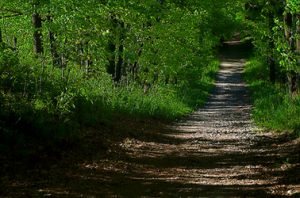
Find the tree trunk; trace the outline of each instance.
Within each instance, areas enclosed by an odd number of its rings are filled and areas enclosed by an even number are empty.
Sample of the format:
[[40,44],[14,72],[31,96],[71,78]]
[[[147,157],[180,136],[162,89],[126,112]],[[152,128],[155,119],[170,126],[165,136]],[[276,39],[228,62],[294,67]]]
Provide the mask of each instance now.
[[[48,35],[50,43],[50,52],[51,54],[53,67],[55,66],[59,66],[61,64],[60,57],[57,51],[57,47],[55,45],[55,35],[51,30],[49,27],[49,31]],[[50,24],[52,23],[52,19],[50,15],[48,15],[47,18],[48,23]]]
[[16,49],[17,47],[17,39],[14,35],[13,37],[13,45]]
[[[112,24],[113,32],[115,32],[119,31],[121,33],[120,34],[119,38],[115,37],[115,39],[111,39],[111,40],[108,47],[110,54],[109,60],[109,64],[106,68],[107,73],[108,73],[113,76],[114,81],[118,81],[121,79],[122,71],[123,59],[121,54],[123,53],[123,45],[122,43],[124,31],[124,23],[117,20],[115,16],[113,16],[111,17],[112,21],[113,25]],[[117,49],[117,45],[112,41],[115,40],[116,40],[119,39],[120,44]],[[115,53],[118,48],[119,54],[116,61],[116,57]],[[118,30],[118,25],[120,25],[121,30]]]
[[[276,76],[275,72],[276,70],[275,65],[274,54],[273,49],[274,51],[274,42],[272,38],[269,39],[269,44],[270,52],[269,59],[270,75],[270,82],[273,84],[275,84],[275,80]],[[271,31],[272,33],[272,28],[273,28],[275,24],[274,23],[273,17],[274,13],[273,14],[270,8],[269,10],[269,28]],[[271,3],[271,6],[274,6],[274,3]]]
[[120,53],[118,57],[117,67],[116,68],[116,72],[115,79],[113,80],[118,81],[121,79],[122,75],[122,71],[123,59],[121,54],[123,53],[123,45],[120,45],[119,48],[119,53]]
[[170,79],[169,75],[166,75],[164,85],[170,84],[169,83],[169,79]]
[[82,70],[82,66],[86,63],[85,62],[82,57],[84,56],[84,52],[83,45],[81,42],[79,45],[80,46],[79,49],[81,58],[80,61],[80,70]]
[[162,5],[163,5],[164,1],[165,0],[157,0],[158,3]]
[[177,77],[175,77],[177,76],[173,77],[173,85],[177,85],[178,81]]
[[[83,65],[84,63],[85,69],[85,73],[88,74],[90,70],[89,68],[92,63],[92,61],[87,58],[86,60],[81,60],[81,65]],[[81,56],[82,55],[84,55],[84,51],[83,46],[87,46],[86,47],[86,53],[87,57],[89,53],[88,45],[88,41],[83,45],[81,42],[80,47]],[[88,36],[87,34],[86,36]]]
[[[114,43],[113,34],[111,37],[108,45],[109,55],[108,59],[109,63],[106,68],[106,72],[109,74],[115,79],[116,75],[115,76],[116,66],[116,62],[115,58],[116,44]],[[115,19],[115,16],[111,16],[112,26],[112,27],[111,31],[114,32],[116,28],[117,23],[117,19]]]
[[114,55],[116,48],[116,47],[114,43],[112,42],[110,42],[108,46],[109,51],[110,53],[110,57],[107,59],[109,59],[109,63],[106,68],[107,73],[111,75],[114,79],[115,75],[115,53]]
[[85,73],[88,74],[89,72],[89,68],[91,64],[91,61],[89,60],[85,60]]
[[[164,1],[165,0],[157,0],[157,1],[159,4],[163,5]],[[160,22],[160,18],[158,16],[157,19],[156,19],[159,24]]]
[[42,35],[41,31],[42,25],[42,21],[41,17],[38,13],[34,13],[33,15],[32,13],[32,23],[34,27],[33,42],[34,40],[33,51],[33,52],[37,54],[41,54],[43,53],[42,40]]
[[[131,69],[132,78],[134,79],[136,72],[137,74],[138,66],[138,61],[135,61]],[[143,49],[143,42],[140,46],[140,48],[138,52],[138,57],[140,57]]]
[[67,37],[64,38],[63,48],[62,57],[61,55],[62,59],[61,67],[62,71],[62,79],[66,78],[65,77],[65,70],[67,66],[67,52],[66,47],[67,41]]
[[[300,15],[298,12],[297,14],[297,22],[298,20],[297,27],[297,35],[298,35],[296,40],[297,46],[297,55],[299,56],[297,62],[298,60],[298,66],[300,69]],[[297,79],[297,89],[299,95],[300,93],[300,72],[298,72]]]
[[[3,12],[2,13],[2,17],[3,27],[6,39],[6,43],[8,43],[8,38],[6,30],[5,22]],[[2,35],[1,38],[2,40]],[[3,40],[2,41],[3,43]]]
[[[92,61],[88,59],[86,60],[85,61],[85,73],[88,74],[90,70],[91,69],[89,69],[92,63]],[[88,53],[88,41],[87,43],[87,55]]]
[[16,54],[17,51],[17,39],[14,35],[13,37],[13,43],[14,49],[13,49]]
[[[276,67],[274,57],[273,48],[271,48],[271,54],[269,58],[270,75],[270,82],[273,84],[275,84],[276,74]],[[272,42],[270,45],[272,45],[269,47],[274,47],[274,43]],[[273,43],[273,46],[272,44]]]
[[[295,50],[294,41],[292,37],[293,33],[292,31],[293,29],[293,15],[290,13],[286,11],[284,14],[285,35],[286,41],[289,47],[289,48],[287,51],[288,55],[289,54]],[[289,91],[290,99],[291,97],[292,99],[293,93],[296,89],[296,75],[295,71],[291,70],[290,70],[288,71],[287,72],[287,77],[288,81]],[[285,6],[287,6],[286,1],[287,0],[283,0]],[[289,62],[292,62],[292,58],[289,58]]]
[[120,31],[120,35],[119,42],[120,42],[119,49],[119,53],[117,65],[116,72],[115,81],[119,81],[120,80],[122,76],[122,72],[123,58],[122,56],[123,52],[123,44],[122,44],[124,37],[124,23],[123,21],[120,25],[121,30]]
[[3,41],[2,36],[2,31],[0,26],[0,43],[4,42]]

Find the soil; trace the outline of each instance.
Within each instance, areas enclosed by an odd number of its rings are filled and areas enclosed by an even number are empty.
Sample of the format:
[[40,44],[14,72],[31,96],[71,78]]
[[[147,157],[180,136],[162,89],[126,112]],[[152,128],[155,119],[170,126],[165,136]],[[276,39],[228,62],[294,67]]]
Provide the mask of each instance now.
[[[215,88],[210,98],[205,106],[194,113],[172,123],[159,120],[122,117],[117,117],[114,124],[86,130],[86,138],[79,143],[87,146],[69,147],[59,151],[59,155],[47,156],[36,156],[38,160],[27,165],[17,162],[11,170],[0,179],[0,197],[95,197],[221,197],[241,198],[260,197],[300,197],[300,174],[299,141],[293,138],[292,134],[286,133],[279,135],[259,129],[251,119],[252,108],[250,101],[250,93],[242,77],[243,68],[246,60],[242,58],[244,46],[237,42],[225,43],[220,55],[221,68],[217,75]],[[8,166],[12,165],[7,162],[5,170],[10,170]]]

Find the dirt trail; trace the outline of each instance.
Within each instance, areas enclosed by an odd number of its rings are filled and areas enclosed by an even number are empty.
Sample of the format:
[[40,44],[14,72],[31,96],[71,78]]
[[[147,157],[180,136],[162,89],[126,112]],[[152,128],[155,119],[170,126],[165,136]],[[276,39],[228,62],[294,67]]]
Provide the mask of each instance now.
[[[256,133],[257,128],[251,120],[250,94],[246,84],[243,80],[242,73],[245,62],[240,53],[244,50],[238,41],[225,44],[221,54],[221,68],[216,79],[216,86],[210,99],[204,107],[188,117],[181,120],[173,126],[174,132],[165,132],[162,136],[169,137],[164,140],[153,142],[135,142],[125,149],[130,157],[129,163],[139,165],[132,170],[133,174],[129,174],[128,191],[124,196],[132,195],[138,197],[269,197],[298,195],[296,187],[280,186],[281,172],[288,169],[280,164],[275,164],[278,158],[284,159],[284,150],[278,151],[271,146],[275,138],[270,134],[260,135]],[[124,192],[120,191],[120,195]]]
[[12,179],[4,178],[0,192],[4,189],[3,197],[41,197],[45,196],[58,197],[87,197],[91,198],[102,197],[148,197],[239,197],[243,198],[256,197],[299,197],[300,188],[299,186],[300,164],[290,164],[294,160],[299,161],[299,141],[287,142],[288,136],[278,138],[269,133],[262,135],[255,133],[256,127],[251,121],[251,115],[252,108],[249,101],[250,97],[247,86],[242,79],[242,72],[245,61],[241,55],[243,48],[238,42],[226,43],[221,53],[221,68],[216,79],[216,86],[210,99],[204,107],[193,114],[177,122],[172,126],[167,126],[163,123],[152,121],[146,121],[136,127],[133,120],[126,121],[122,120],[122,123],[132,123],[127,127],[121,125],[115,129],[119,135],[123,131],[133,135],[129,138],[110,141],[117,146],[105,151],[101,150],[104,136],[98,133],[92,134],[88,144],[92,145],[88,154],[81,151],[62,154],[62,159],[58,162],[44,167],[40,166],[26,173],[26,178],[17,175]]
[[[159,131],[160,137],[149,140],[140,140],[132,139],[124,147],[127,158],[126,163],[128,169],[123,176],[125,182],[114,191],[121,197],[230,197],[270,197],[299,196],[297,186],[290,184],[294,182],[284,182],[288,174],[283,172],[296,170],[283,163],[287,155],[287,151],[283,145],[273,145],[276,140],[271,134],[260,135],[254,132],[258,129],[251,120],[250,94],[246,84],[243,80],[242,75],[245,61],[242,57],[243,46],[238,42],[226,43],[221,53],[221,68],[216,79],[216,86],[210,99],[204,107],[193,114],[177,122],[170,128],[174,130]],[[281,164],[277,164],[279,159]]]

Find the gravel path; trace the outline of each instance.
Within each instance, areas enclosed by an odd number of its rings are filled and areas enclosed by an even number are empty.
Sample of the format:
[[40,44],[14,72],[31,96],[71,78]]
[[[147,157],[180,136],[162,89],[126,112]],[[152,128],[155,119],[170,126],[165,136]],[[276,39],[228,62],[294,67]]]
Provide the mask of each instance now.
[[[137,197],[260,197],[278,197],[292,195],[294,189],[284,189],[279,184],[280,178],[278,172],[283,171],[284,167],[275,164],[277,158],[283,155],[282,151],[275,150],[271,145],[273,141],[272,136],[267,134],[261,135],[254,132],[259,130],[251,119],[252,107],[250,103],[250,93],[242,77],[242,73],[245,62],[240,53],[244,50],[242,45],[238,42],[232,42],[225,45],[221,54],[221,68],[216,77],[216,85],[211,97],[205,106],[191,115],[172,125],[173,132],[164,132],[161,136],[170,138],[152,142],[139,141],[135,142],[127,149],[127,153],[132,159],[131,163],[140,165],[132,169],[131,175],[137,175],[131,178],[132,186],[138,187]],[[148,185],[140,185],[142,180]]]
[[[206,193],[204,189],[203,197],[206,194],[211,197],[226,196],[231,197],[234,195],[261,197],[257,193],[257,186],[255,192],[251,192],[253,185],[260,185],[262,190],[267,186],[274,183],[271,178],[261,175],[265,168],[261,162],[254,158],[265,157],[265,153],[264,148],[255,146],[257,142],[268,137],[254,133],[257,129],[256,125],[252,122],[251,117],[252,107],[250,103],[250,93],[247,88],[247,84],[243,81],[242,73],[246,60],[241,58],[239,52],[241,47],[239,42],[235,42],[226,44],[221,55],[221,68],[217,75],[214,89],[210,99],[204,107],[193,114],[188,118],[180,121],[176,126],[182,133],[177,134],[175,138],[186,139],[188,143],[182,144],[186,151],[184,155],[190,155],[194,150],[194,156],[200,159],[204,166],[197,171],[198,177],[192,183],[209,185]],[[225,188],[219,187],[223,185],[228,186]],[[262,197],[266,197],[265,193]]]
[[243,80],[242,75],[243,68],[246,61],[241,58],[237,58],[240,56],[236,53],[239,49],[239,43],[232,43],[226,48],[230,50],[222,53],[221,60],[222,60],[220,70],[217,75],[215,85],[216,85],[211,97],[204,107],[191,115],[191,117],[183,121],[180,128],[194,133],[195,131],[189,129],[196,128],[196,136],[200,138],[207,138],[216,141],[220,138],[222,139],[241,140],[249,140],[251,133],[248,133],[254,130],[255,126],[251,121],[251,117],[250,115],[252,108],[250,104],[250,94],[246,84]]

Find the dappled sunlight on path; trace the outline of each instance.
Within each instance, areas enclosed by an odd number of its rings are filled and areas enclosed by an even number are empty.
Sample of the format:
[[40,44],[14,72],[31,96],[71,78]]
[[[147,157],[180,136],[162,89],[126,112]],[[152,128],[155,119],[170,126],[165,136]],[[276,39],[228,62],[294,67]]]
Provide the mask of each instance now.
[[[187,196],[194,197],[266,197],[271,196],[272,192],[271,187],[277,184],[280,177],[270,173],[282,170],[278,167],[274,167],[278,153],[266,143],[262,144],[261,141],[268,140],[268,136],[254,133],[258,128],[252,123],[250,115],[252,108],[249,101],[250,94],[245,83],[241,77],[245,60],[240,58],[236,52],[239,47],[235,41],[233,48],[238,48],[231,51],[235,54],[222,54],[221,69],[216,78],[216,86],[210,99],[204,108],[199,110],[188,117],[179,121],[171,127],[174,131],[163,135],[170,138],[170,142],[161,143],[153,142],[136,142],[126,148],[129,161],[139,165],[133,172],[139,176],[139,178],[133,177],[128,178],[140,180],[150,180],[151,182],[144,192],[148,189],[149,197],[163,195],[183,197]],[[159,181],[163,181],[166,189],[153,185]],[[295,191],[286,191],[288,195]],[[168,186],[171,187],[172,191],[168,190]]]
[[[257,127],[252,123],[250,115],[252,108],[249,101],[249,92],[241,76],[245,60],[239,58],[239,54],[222,54],[221,69],[216,79],[216,86],[210,99],[204,108],[177,122],[164,132],[160,132],[159,136],[163,137],[164,141],[129,140],[123,144],[126,155],[126,162],[130,169],[125,174],[126,181],[125,188],[130,187],[131,191],[126,193],[120,187],[119,195],[129,196],[130,192],[135,197],[272,197],[278,182],[281,178],[277,173],[282,171],[282,166],[275,166],[275,161],[280,155],[277,150],[271,147],[268,135],[257,135]],[[287,196],[296,193],[298,189],[288,189],[280,195]],[[232,52],[236,52],[239,46],[234,43]]]

